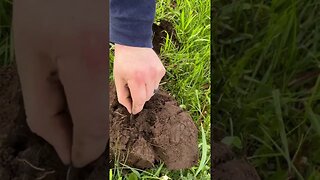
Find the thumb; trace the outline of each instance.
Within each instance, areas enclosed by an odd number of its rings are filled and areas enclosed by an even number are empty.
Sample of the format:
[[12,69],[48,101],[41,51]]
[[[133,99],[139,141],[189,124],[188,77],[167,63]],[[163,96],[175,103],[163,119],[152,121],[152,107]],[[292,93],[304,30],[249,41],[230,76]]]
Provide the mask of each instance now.
[[125,81],[117,78],[115,78],[115,84],[116,88],[117,96],[119,103],[126,107],[129,113],[132,113],[132,101],[130,96],[130,92],[128,87]]

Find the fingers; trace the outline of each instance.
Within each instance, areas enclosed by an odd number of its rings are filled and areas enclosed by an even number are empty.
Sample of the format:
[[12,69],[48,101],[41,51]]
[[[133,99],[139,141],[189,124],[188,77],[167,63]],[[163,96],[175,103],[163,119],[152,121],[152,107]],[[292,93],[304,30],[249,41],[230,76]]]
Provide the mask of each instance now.
[[[88,41],[90,46],[88,56],[84,56],[83,59],[76,55],[59,59],[60,69],[59,73],[61,82],[64,86],[64,90],[73,124],[71,157],[72,165],[75,167],[83,167],[97,159],[102,155],[106,148],[108,137],[108,124],[109,120],[108,111],[109,107],[108,100],[108,78],[105,73],[106,73],[107,62],[105,59],[105,39],[94,41]],[[88,66],[85,62],[93,63]],[[94,63],[91,61],[97,61]]]
[[130,92],[126,82],[125,81],[118,78],[115,78],[115,83],[116,89],[118,100],[118,102],[124,106],[125,106],[129,113],[133,113],[131,112],[132,108],[132,101],[130,97]]
[[40,136],[53,146],[53,147],[61,160],[65,165],[70,164],[71,160],[71,136],[72,138],[71,122],[70,118],[65,114],[58,114],[60,115],[52,116],[43,116],[31,117],[27,118],[27,122],[29,127],[30,127],[31,131]]
[[[159,58],[155,52],[150,48],[136,48],[116,45],[115,49],[116,49],[114,65],[114,76],[117,92],[118,97],[118,101],[127,108],[130,113],[136,114],[141,111],[146,101],[149,101],[154,94],[154,90],[159,88],[159,84],[162,78],[165,74],[165,69]],[[126,84],[128,84],[129,91],[127,88]],[[130,101],[130,95],[132,102]]]
[[[83,167],[88,164],[97,159],[105,150],[108,138],[108,109],[106,88],[106,83],[99,80],[95,82],[89,82],[92,80],[84,77],[80,82],[74,81],[73,86],[66,86],[66,94],[68,101],[69,105],[70,113],[72,117],[73,125],[72,144],[71,155],[71,159],[73,166],[78,168]],[[90,87],[96,87],[94,88],[84,88],[80,86],[83,80]]]
[[[133,110],[132,114],[136,114],[138,113],[142,110],[144,105],[146,101],[149,101],[154,94],[154,90],[159,88],[159,85],[162,78],[165,74],[165,70],[163,67],[162,69],[158,71],[154,71],[149,73],[150,77],[141,76],[137,76],[132,79],[128,84],[129,90],[125,87],[126,93],[131,93],[132,102]],[[127,107],[131,104],[130,100],[123,98],[124,104],[128,103]],[[121,85],[122,87],[125,85]],[[127,97],[129,96],[125,96],[123,97]]]
[[72,152],[72,163],[74,167],[81,168],[97,159],[98,157],[102,155],[106,148],[107,141],[108,137],[106,130],[106,128],[103,124],[99,125],[105,129],[100,128],[98,129],[94,127],[93,123],[98,123],[96,122],[91,122],[91,124],[87,124],[85,125],[80,122],[78,126],[74,127],[73,139]]
[[129,81],[128,84],[129,89],[130,89],[132,101],[133,106],[132,111],[133,114],[136,114],[142,110],[145,103],[147,99],[146,89],[144,81],[138,80],[134,81]]

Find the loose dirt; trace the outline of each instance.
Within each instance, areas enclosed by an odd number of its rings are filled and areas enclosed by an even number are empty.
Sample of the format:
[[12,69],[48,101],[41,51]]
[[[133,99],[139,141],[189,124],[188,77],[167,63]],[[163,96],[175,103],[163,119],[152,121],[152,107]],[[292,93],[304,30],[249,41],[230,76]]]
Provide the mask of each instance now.
[[177,37],[176,32],[172,23],[168,21],[164,20],[159,21],[159,25],[155,24],[153,24],[152,28],[154,33],[153,42],[153,46],[154,51],[158,54],[160,54],[160,50],[163,45],[165,42],[165,41],[167,34],[171,37],[171,40],[174,44],[176,48],[179,48],[181,45]]
[[126,109],[121,105],[119,104],[115,95],[115,87],[111,84],[110,113],[111,124],[110,129],[110,152],[113,157],[129,165],[140,168],[149,168],[159,161],[163,161],[168,169],[182,169],[191,167],[197,163],[198,157],[198,130],[189,114],[181,109],[173,98],[165,92],[161,91],[155,94],[145,105],[143,110],[133,117],[133,122],[130,121],[130,115]]

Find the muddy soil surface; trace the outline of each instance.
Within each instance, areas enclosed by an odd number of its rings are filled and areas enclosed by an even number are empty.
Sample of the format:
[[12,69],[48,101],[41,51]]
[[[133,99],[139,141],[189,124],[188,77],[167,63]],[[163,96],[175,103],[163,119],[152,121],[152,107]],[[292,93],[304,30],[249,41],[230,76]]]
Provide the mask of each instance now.
[[[18,78],[15,66],[11,65],[6,67],[0,67],[0,148],[0,180],[34,180],[38,179],[49,180],[62,180],[66,179],[67,167],[62,164],[54,150],[50,145],[34,134],[30,131],[26,123],[22,101],[22,97]],[[95,162],[84,168],[78,169],[72,169],[70,172],[70,180],[103,180],[107,179],[107,171],[105,158],[101,157]]]
[[[127,155],[127,163],[143,168],[151,167],[160,160],[166,163],[167,167],[173,169],[177,169],[189,167],[197,163],[198,158],[197,141],[197,137],[198,131],[188,114],[180,109],[174,99],[166,93],[161,91],[154,96],[151,101],[146,104],[145,110],[135,116],[132,124],[130,121],[129,114],[116,100],[114,90],[110,93],[111,127],[111,149],[121,155]],[[52,180],[61,180],[66,179],[67,167],[62,164],[52,147],[47,143],[30,131],[26,124],[20,87],[15,65],[4,67],[0,67],[0,173],[1,180],[33,180],[37,179]],[[225,145],[219,142],[224,135],[221,132],[219,137],[214,137],[215,143],[213,146],[213,177],[216,179],[237,179],[258,180],[259,178],[255,170],[245,159],[239,158]],[[106,158],[102,157],[95,162],[85,168],[71,171],[71,175],[72,179],[82,179],[86,180],[93,179],[97,180],[106,179]],[[110,89],[115,89],[112,85]]]
[[191,167],[197,163],[198,159],[198,130],[189,114],[181,109],[173,98],[165,92],[163,91],[158,92],[145,104],[144,109],[130,120],[130,115],[124,107],[118,103],[115,93],[115,88],[111,84],[110,113],[111,124],[110,129],[110,149],[111,155],[132,166],[140,168],[149,168],[151,167],[160,160],[165,163],[166,167],[169,169],[182,169]]

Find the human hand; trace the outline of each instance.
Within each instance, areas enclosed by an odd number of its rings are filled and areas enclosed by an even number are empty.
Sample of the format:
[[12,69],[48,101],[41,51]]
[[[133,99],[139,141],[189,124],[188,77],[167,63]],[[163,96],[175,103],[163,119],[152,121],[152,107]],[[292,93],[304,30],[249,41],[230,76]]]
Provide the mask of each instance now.
[[162,63],[156,53],[151,48],[147,48],[133,47],[122,45],[116,44],[115,47],[114,72],[114,76],[117,95],[119,103],[125,106],[129,113],[137,114],[142,110],[144,105],[146,101],[150,100],[154,93],[154,90],[158,88],[161,80],[165,74],[165,69]]

